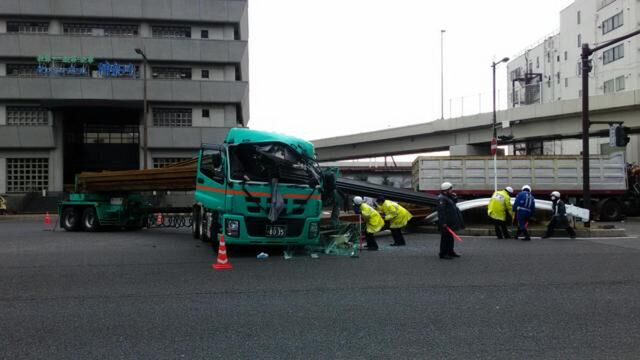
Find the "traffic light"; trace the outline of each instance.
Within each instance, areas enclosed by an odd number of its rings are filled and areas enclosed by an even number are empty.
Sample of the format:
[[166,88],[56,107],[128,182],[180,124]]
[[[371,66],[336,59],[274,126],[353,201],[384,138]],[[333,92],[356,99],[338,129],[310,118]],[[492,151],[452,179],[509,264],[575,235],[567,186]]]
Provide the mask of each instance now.
[[630,139],[630,137],[626,134],[631,130],[627,127],[619,126],[615,128],[615,142],[617,147],[624,147],[629,143]]

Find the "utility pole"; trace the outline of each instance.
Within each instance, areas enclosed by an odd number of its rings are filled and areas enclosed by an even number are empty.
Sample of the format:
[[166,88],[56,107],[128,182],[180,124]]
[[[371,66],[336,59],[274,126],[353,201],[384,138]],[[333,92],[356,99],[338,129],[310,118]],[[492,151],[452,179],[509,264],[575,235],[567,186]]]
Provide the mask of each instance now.
[[493,102],[492,125],[492,130],[491,150],[493,154],[494,159],[494,192],[497,191],[498,186],[497,185],[497,124],[496,101],[496,67],[501,63],[505,63],[509,61],[508,56],[497,62],[492,62],[492,68],[493,90]]
[[147,68],[148,60],[143,50],[139,48],[135,48],[135,52],[143,57],[143,62],[143,168],[148,170],[148,115],[147,92]]
[[443,121],[444,117],[444,73],[443,58],[444,60],[443,53],[443,37],[446,30],[442,29],[441,32],[441,62],[441,118]]
[[[590,179],[589,144],[589,129],[591,124],[589,118],[589,83],[588,78],[592,68],[589,57],[597,51],[604,49],[634,36],[640,34],[640,29],[623,36],[612,40],[611,40],[592,49],[587,42],[582,44],[581,58],[582,80],[582,145],[583,167],[583,190],[584,208],[591,209]],[[590,218],[583,225],[588,228],[590,227]]]

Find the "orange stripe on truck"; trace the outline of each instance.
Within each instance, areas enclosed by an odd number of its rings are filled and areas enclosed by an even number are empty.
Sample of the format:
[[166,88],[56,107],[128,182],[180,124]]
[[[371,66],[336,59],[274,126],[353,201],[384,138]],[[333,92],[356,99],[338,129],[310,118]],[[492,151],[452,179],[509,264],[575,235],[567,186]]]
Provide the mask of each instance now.
[[[222,193],[228,195],[241,195],[245,196],[247,195],[244,191],[236,190],[230,190],[199,185],[195,187],[198,190],[213,192],[218,193]],[[294,199],[306,199],[308,198],[318,200],[322,199],[320,195],[312,195],[310,198],[309,195],[301,194],[283,194],[283,198]],[[265,192],[249,192],[251,196],[258,197],[270,197],[272,194]]]

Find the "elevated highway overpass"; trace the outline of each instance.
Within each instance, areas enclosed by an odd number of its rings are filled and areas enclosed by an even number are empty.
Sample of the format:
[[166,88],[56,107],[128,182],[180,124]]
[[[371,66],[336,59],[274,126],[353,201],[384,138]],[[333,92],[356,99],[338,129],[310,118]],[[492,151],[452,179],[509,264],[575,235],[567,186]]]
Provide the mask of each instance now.
[[[469,116],[440,120],[419,124],[317,140],[313,141],[320,161],[332,161],[448,150],[455,154],[488,154],[490,140],[492,136],[492,112]],[[581,99],[573,99],[544,104],[529,105],[497,112],[498,135],[512,135],[514,140],[509,143],[531,140],[549,140],[581,137],[582,125]],[[590,121],[620,122],[636,131],[640,131],[640,90],[590,97]],[[594,136],[608,136],[608,124],[593,124],[590,133]],[[634,152],[638,152],[638,146],[636,141]]]

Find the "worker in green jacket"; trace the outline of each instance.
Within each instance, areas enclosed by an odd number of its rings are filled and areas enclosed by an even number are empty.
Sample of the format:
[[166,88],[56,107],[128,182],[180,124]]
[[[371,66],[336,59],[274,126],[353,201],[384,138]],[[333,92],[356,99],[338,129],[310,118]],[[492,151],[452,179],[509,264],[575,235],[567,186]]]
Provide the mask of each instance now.
[[378,250],[378,245],[375,239],[374,234],[378,232],[382,229],[384,225],[384,221],[379,213],[372,207],[365,202],[364,202],[362,197],[357,196],[352,200],[356,206],[357,211],[361,214],[366,224],[365,238],[367,242],[367,250],[374,251]]
[[377,199],[378,206],[377,210],[384,214],[384,220],[390,222],[390,228],[394,242],[390,246],[405,246],[406,243],[402,233],[402,228],[404,228],[412,217],[412,214],[407,210],[396,202],[388,200],[383,196],[379,196]]
[[513,212],[511,204],[511,196],[513,193],[513,188],[508,185],[505,189],[494,192],[490,200],[488,207],[488,215],[493,221],[497,239],[509,239],[510,235],[507,226],[513,218]]

